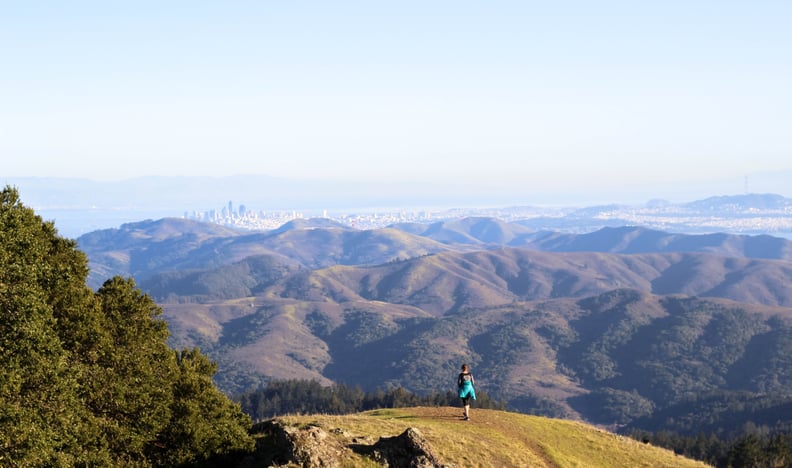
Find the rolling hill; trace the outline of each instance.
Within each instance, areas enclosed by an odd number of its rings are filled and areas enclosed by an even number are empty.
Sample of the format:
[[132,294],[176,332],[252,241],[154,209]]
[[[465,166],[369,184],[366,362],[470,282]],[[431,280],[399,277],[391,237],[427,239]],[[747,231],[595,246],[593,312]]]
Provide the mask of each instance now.
[[625,424],[682,401],[691,395],[712,392],[743,392],[792,394],[792,383],[785,375],[792,338],[792,315],[790,309],[754,305],[750,306],[726,300],[695,298],[687,296],[657,296],[633,290],[617,290],[578,299],[565,298],[541,301],[513,301],[495,306],[465,308],[439,315],[408,304],[358,300],[337,302],[320,293],[312,300],[259,296],[241,300],[202,304],[165,304],[165,314],[180,345],[199,345],[221,364],[217,382],[230,393],[252,388],[270,378],[298,378],[342,382],[372,390],[381,386],[399,385],[418,393],[449,390],[459,362],[471,362],[481,387],[518,410],[530,412],[544,406],[543,413],[611,424]]
[[656,294],[680,294],[723,298],[746,303],[788,307],[792,306],[792,289],[787,287],[792,279],[792,264],[784,261],[724,257],[715,255],[690,253],[625,255],[584,252],[551,253],[518,248],[503,248],[472,252],[446,252],[372,266],[354,266],[340,265],[317,269],[304,269],[268,286],[260,282],[254,285],[264,297],[317,300],[321,298],[338,302],[375,301],[414,306],[434,315],[440,315],[471,307],[496,306],[512,302],[593,295],[616,289],[629,288]]
[[530,238],[534,231],[517,223],[508,223],[494,218],[484,217],[469,217],[457,220],[443,221],[430,224],[406,223],[393,225],[392,227],[417,235],[430,238],[446,244],[511,245],[523,243],[525,238]]
[[524,245],[540,250],[556,252],[588,251],[618,253],[657,253],[680,252],[701,252],[734,257],[792,260],[792,241],[765,235],[751,236],[718,233],[693,235],[687,234],[673,234],[645,228],[629,227],[607,227],[591,233],[581,234],[569,234],[547,233],[542,236],[536,236]]
[[324,220],[295,222],[287,224],[276,230],[260,232],[237,231],[204,223],[173,218],[166,219],[127,224],[118,229],[101,230],[82,236],[77,240],[80,248],[88,254],[91,264],[90,286],[97,287],[107,278],[115,275],[130,276],[142,281],[160,273],[184,270],[203,270],[226,266],[253,256],[267,255],[278,258],[284,263],[298,264],[312,269],[338,264],[376,264],[449,250],[455,248],[426,238],[412,235],[393,229],[362,231],[337,226]]
[[[741,406],[771,392],[781,399],[756,402],[757,408],[783,408],[792,392],[788,370],[792,365],[792,267],[789,241],[764,236],[680,235],[634,227],[608,228],[582,235],[533,232],[483,217],[429,226],[402,225],[380,230],[360,231],[325,223],[299,222],[273,232],[241,233],[171,220],[139,223],[77,240],[86,247],[94,271],[130,274],[163,306],[175,346],[199,346],[219,364],[217,383],[228,393],[247,391],[274,379],[296,378],[358,385],[367,390],[397,386],[419,393],[448,390],[460,362],[470,362],[482,389],[520,411],[582,419],[610,426],[668,427],[681,414],[700,415],[716,401]],[[710,425],[724,421],[719,415]]]
[[458,408],[436,408],[418,407],[370,411],[358,414],[340,416],[312,415],[282,417],[256,426],[261,436],[257,456],[250,460],[250,466],[346,466],[351,467],[386,466],[520,466],[543,467],[575,466],[600,467],[627,466],[678,467],[703,467],[708,465],[676,455],[671,451],[623,437],[577,422],[489,410],[476,410],[472,421],[459,421]]
[[792,260],[792,241],[768,236],[749,236],[725,234],[692,235],[668,233],[639,227],[604,228],[587,234],[566,234],[531,230],[516,223],[508,223],[492,218],[469,218],[426,225],[414,224],[398,224],[386,229],[359,231],[325,219],[301,220],[289,223],[276,230],[260,232],[237,231],[207,223],[173,218],[126,224],[117,229],[95,231],[77,238],[80,248],[88,254],[91,264],[90,286],[96,287],[113,275],[132,276],[140,281],[160,273],[177,270],[210,269],[234,263],[256,255],[281,256],[312,269],[336,265],[373,265],[448,251],[462,252],[503,247],[519,247],[550,252],[659,253],[695,252],[741,258]]

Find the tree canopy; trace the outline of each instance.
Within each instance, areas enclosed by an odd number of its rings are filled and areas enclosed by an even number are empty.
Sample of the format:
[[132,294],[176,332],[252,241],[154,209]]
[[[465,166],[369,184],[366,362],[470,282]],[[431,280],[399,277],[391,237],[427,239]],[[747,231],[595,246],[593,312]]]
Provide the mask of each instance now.
[[173,350],[167,346],[168,329],[155,302],[137,288],[132,280],[118,277],[108,279],[97,292],[87,287],[88,261],[74,241],[60,237],[52,222],[46,222],[21,202],[17,188],[5,187],[0,195],[0,363],[3,369],[0,379],[0,466],[148,466],[211,465],[237,453],[251,452],[250,418],[211,383],[216,366],[197,350]]

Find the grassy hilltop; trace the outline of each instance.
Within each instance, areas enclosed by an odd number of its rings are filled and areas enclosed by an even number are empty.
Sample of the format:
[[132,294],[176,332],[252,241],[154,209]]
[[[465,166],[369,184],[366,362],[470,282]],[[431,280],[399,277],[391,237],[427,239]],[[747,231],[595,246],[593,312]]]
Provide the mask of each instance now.
[[[395,409],[382,409],[344,416],[316,415],[284,416],[258,426],[260,430],[256,461],[250,460],[250,467],[263,462],[294,466],[320,459],[325,466],[372,467],[379,465],[374,454],[378,449],[384,450],[379,438],[395,438],[410,428],[417,429],[437,462],[443,466],[472,467],[478,466],[553,467],[703,467],[708,465],[676,455],[671,451],[623,437],[580,422],[491,410],[471,409],[471,421],[461,421],[461,409],[453,407],[415,407]],[[283,431],[289,433],[287,445],[292,444],[288,456],[283,453]],[[410,466],[411,461],[389,459],[391,465]],[[273,423],[283,430],[277,435],[271,430]]]

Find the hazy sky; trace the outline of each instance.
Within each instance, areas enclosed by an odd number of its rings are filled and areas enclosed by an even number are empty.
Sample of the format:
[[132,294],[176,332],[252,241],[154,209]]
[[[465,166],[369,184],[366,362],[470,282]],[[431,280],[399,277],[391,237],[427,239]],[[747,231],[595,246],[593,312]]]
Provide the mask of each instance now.
[[0,175],[86,177],[96,179],[121,179],[145,175],[203,175],[264,174],[278,177],[457,182],[507,190],[598,190],[742,178],[752,173],[792,171],[792,1],[459,1],[126,1],[19,1],[2,2],[0,13]]

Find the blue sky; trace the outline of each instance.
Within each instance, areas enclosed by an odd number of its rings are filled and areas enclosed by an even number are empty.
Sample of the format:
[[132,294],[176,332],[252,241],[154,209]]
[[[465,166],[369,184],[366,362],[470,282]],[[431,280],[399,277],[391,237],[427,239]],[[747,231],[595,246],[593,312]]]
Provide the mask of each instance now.
[[49,176],[121,179],[147,175],[206,175],[263,174],[285,178],[413,182],[506,191],[518,195],[543,192],[614,192],[677,190],[724,181],[723,190],[742,191],[745,175],[759,181],[792,168],[792,1],[600,1],[516,2],[424,1],[230,1],[219,2],[181,1],[4,2],[0,8],[0,150],[3,177]]

